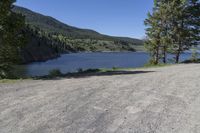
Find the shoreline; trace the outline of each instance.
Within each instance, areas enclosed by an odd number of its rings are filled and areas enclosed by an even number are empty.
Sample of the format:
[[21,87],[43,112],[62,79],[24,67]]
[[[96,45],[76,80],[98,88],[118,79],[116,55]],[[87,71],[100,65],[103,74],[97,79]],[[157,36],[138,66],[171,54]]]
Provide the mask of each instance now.
[[50,57],[49,59],[43,59],[36,61],[26,63],[22,63],[22,65],[29,65],[33,63],[38,63],[36,62],[40,63],[41,61],[41,63],[45,62],[59,58],[63,55],[76,54],[80,54],[84,53],[82,54],[87,53],[147,53],[144,51],[99,51],[93,52],[87,51],[83,52],[85,51],[81,52],[67,52],[61,53],[54,57]]

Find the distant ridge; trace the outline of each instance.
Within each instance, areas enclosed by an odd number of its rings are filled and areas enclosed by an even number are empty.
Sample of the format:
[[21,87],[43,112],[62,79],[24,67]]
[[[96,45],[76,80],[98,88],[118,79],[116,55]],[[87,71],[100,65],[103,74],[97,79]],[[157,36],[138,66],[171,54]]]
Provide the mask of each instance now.
[[[100,51],[140,51],[144,49],[142,40],[125,37],[115,37],[101,34],[93,30],[87,29],[83,29],[67,25],[49,16],[45,16],[41,14],[37,13],[25,8],[17,6],[14,6],[13,11],[21,14],[26,17],[26,22],[29,28],[31,39],[28,48],[25,49],[24,52],[26,55],[31,55],[30,59],[28,62],[48,59],[48,55],[51,53],[50,59],[55,56],[53,55],[58,55],[63,52],[74,52],[89,51],[93,52]],[[45,54],[43,55],[44,48],[50,50]],[[34,57],[35,52],[41,53],[36,56],[38,57]],[[32,50],[35,49],[36,51]]]

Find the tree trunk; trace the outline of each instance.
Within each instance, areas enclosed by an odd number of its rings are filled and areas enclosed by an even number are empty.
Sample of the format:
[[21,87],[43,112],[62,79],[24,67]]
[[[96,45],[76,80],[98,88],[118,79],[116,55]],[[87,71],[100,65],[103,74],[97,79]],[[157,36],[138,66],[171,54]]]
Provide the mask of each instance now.
[[159,62],[159,47],[157,47],[156,52],[155,64],[157,65]]
[[180,52],[179,50],[176,54],[175,63],[179,63],[180,56]]
[[163,63],[167,64],[166,63],[166,55],[167,57],[166,52],[166,47],[164,45],[163,50]]

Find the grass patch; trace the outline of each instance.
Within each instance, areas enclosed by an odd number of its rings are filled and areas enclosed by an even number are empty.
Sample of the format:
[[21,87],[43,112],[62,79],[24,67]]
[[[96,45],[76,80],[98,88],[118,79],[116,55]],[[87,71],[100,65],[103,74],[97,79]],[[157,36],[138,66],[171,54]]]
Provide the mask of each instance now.
[[140,67],[143,68],[154,68],[161,67],[170,66],[174,64],[156,64],[158,65],[152,64],[145,64],[144,67]]
[[14,83],[22,81],[24,79],[2,79],[1,78],[0,83],[10,83],[8,84],[13,83]]

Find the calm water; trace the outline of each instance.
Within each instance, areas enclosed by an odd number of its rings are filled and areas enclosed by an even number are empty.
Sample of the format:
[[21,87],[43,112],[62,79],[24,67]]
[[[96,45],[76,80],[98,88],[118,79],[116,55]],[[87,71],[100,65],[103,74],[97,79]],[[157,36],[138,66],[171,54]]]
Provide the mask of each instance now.
[[[149,60],[149,56],[147,53],[143,52],[119,52],[115,53],[79,53],[65,54],[58,58],[44,62],[38,62],[27,65],[25,67],[23,70],[24,75],[29,76],[38,76],[47,75],[51,69],[60,69],[62,73],[73,72],[77,71],[77,69],[82,68],[82,69],[95,68],[104,68],[121,67],[125,68],[136,67],[141,67],[145,65],[148,61]],[[186,53],[181,56],[181,61],[188,59],[191,57],[191,53]],[[169,57],[171,60],[173,57],[171,54]]]

